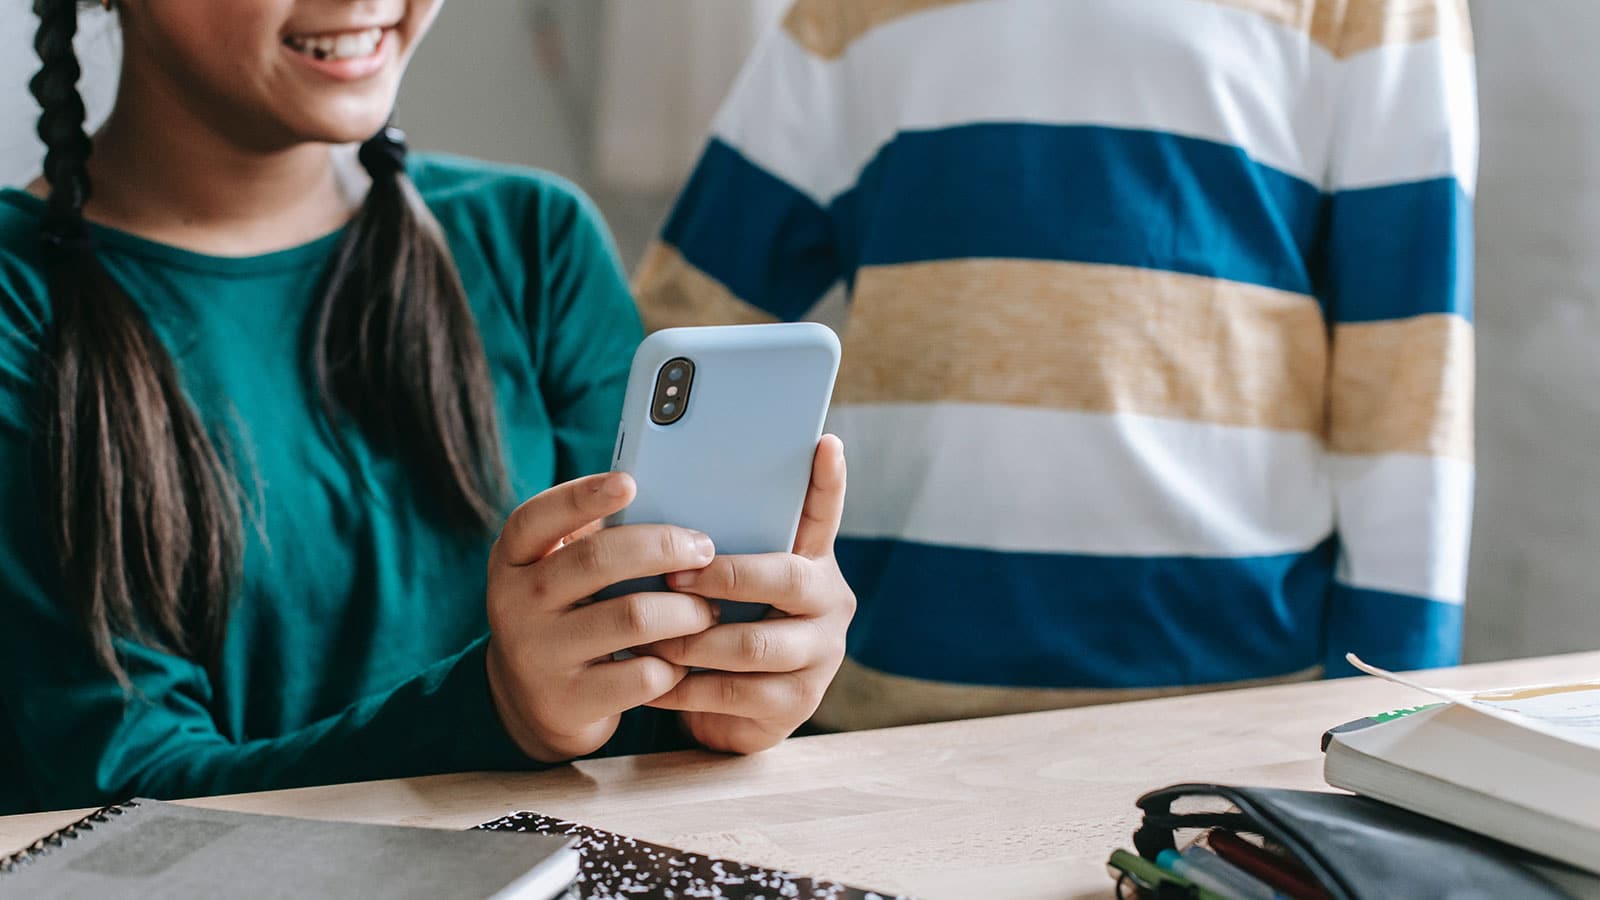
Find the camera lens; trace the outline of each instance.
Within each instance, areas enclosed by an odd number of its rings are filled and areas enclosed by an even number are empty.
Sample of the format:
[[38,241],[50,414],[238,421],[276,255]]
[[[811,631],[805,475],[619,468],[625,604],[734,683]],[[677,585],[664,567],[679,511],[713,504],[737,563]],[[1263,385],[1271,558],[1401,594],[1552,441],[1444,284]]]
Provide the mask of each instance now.
[[657,372],[651,401],[650,418],[656,424],[665,426],[672,425],[687,413],[696,380],[696,369],[693,361],[685,357],[675,357],[666,361]]

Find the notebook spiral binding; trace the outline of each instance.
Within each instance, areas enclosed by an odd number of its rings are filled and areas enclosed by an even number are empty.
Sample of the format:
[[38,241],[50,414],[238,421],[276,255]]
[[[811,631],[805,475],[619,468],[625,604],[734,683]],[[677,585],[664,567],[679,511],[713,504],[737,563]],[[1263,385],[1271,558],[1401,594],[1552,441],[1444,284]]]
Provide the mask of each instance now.
[[76,840],[84,832],[93,831],[97,824],[106,824],[112,817],[124,815],[127,810],[140,806],[137,801],[129,800],[122,803],[104,807],[76,821],[41,838],[19,851],[0,857],[0,875],[9,873],[60,847],[68,840]]

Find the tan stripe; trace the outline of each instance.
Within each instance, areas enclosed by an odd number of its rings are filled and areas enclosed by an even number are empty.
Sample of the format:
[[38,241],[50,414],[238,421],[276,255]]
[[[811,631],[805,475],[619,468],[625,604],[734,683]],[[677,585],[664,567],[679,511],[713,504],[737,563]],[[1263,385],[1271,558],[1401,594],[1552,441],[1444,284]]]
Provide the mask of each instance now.
[[[783,27],[798,44],[814,55],[827,59],[835,59],[843,55],[851,44],[873,29],[894,20],[923,11],[973,0],[796,0],[783,20]],[[996,9],[995,15],[1005,15],[1004,9]]]
[[1473,460],[1474,326],[1458,316],[1440,314],[1389,321],[1340,324],[1334,330],[1332,375],[1330,382],[1330,449],[1336,453],[1367,454],[1402,452]]
[[1339,57],[1346,57],[1385,45],[1421,42],[1437,37],[1457,43],[1468,53],[1474,51],[1467,0],[1349,0],[1340,42],[1335,52]]
[[1473,48],[1467,0],[1208,0],[1215,4],[1251,12],[1291,29],[1306,32],[1311,40],[1341,58],[1389,44],[1414,43],[1442,35],[1459,43],[1469,54]]
[[1151,415],[1222,424],[1323,433],[1327,342],[1319,306],[1309,297],[1236,282],[1127,267],[1039,261],[979,259],[906,264],[861,269],[848,322],[836,402],[970,402]]
[[676,249],[656,240],[647,250],[632,284],[646,330],[651,332],[669,327],[699,325],[767,323],[777,321],[775,317],[739,299],[720,283],[685,260]]
[[[1442,36],[1457,43],[1469,53],[1474,51],[1467,0],[1208,0],[1218,5],[1248,11],[1290,28],[1307,33],[1309,39],[1341,58],[1390,44],[1414,43]],[[924,10],[975,0],[796,0],[782,23],[794,40],[810,52],[825,59],[837,59],[858,39],[877,26]],[[995,15],[1004,15],[1006,10],[996,8]]]
[[944,683],[888,674],[867,667],[847,657],[812,720],[817,727],[831,731],[848,731],[1113,703],[1283,683],[1314,680],[1323,674],[1320,666],[1278,677],[1198,686],[1114,689],[1065,689],[1005,687]]

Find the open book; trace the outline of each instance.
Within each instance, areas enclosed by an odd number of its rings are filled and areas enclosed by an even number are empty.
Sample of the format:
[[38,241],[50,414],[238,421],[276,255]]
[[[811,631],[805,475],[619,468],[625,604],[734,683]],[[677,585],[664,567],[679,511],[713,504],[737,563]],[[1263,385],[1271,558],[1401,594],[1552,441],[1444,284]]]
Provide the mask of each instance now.
[[1589,871],[1600,873],[1600,681],[1469,692],[1428,687],[1352,658],[1351,663],[1366,673],[1430,694],[1443,702],[1352,722],[1333,729],[1324,736],[1325,778],[1329,784],[1444,821]]

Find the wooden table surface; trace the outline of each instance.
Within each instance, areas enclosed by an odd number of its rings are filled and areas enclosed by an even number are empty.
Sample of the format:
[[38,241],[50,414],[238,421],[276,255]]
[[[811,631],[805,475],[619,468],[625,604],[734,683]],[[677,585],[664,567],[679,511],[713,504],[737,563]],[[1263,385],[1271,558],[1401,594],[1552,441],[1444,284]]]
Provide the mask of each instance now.
[[[1130,845],[1138,796],[1147,790],[1186,780],[1321,789],[1320,734],[1329,726],[1391,708],[1427,702],[1427,696],[1368,677],[876,731],[796,738],[767,753],[741,759],[694,752],[595,760],[536,774],[472,773],[187,800],[201,806],[314,818],[464,828],[518,809],[530,809],[673,846],[930,898],[1049,898],[1109,895],[1104,862],[1112,849]],[[1600,677],[1600,652],[1440,670],[1421,677],[1431,685],[1483,688]],[[0,853],[10,852],[83,813],[70,811],[0,818]]]

